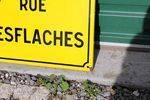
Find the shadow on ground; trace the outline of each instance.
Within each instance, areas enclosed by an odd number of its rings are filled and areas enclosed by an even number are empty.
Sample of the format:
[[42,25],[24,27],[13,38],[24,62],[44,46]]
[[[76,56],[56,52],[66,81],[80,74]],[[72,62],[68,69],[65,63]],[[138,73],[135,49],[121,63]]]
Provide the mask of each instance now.
[[96,45],[98,44],[95,42],[98,42],[99,44],[100,40],[100,36],[99,38],[100,34],[100,28],[99,24],[100,26],[99,21],[99,15],[100,9],[99,5],[98,0],[96,0],[96,5],[95,18],[95,32],[94,37],[95,35],[95,40],[93,41],[95,41],[94,45],[95,43],[94,57],[94,67],[95,65],[97,60],[98,54],[99,56],[100,47]]
[[[138,81],[140,84],[144,84],[146,86],[143,88],[150,89],[147,87],[150,87],[150,49],[140,49],[139,48],[140,52],[133,51],[138,49],[136,48],[129,48],[131,47],[127,48],[128,52],[127,52],[123,62],[122,65],[122,69],[121,74],[117,77],[116,84],[115,82],[114,87],[116,91],[121,91],[116,86],[120,85],[121,86],[127,86],[127,85],[133,88],[133,90],[137,88],[142,88],[144,87],[140,87],[133,85],[136,84]],[[143,21],[143,25],[142,32],[135,36],[131,42],[131,44],[146,44],[148,47],[150,44],[150,6],[148,10],[147,9],[147,14],[146,14],[144,19]],[[143,95],[138,93],[140,91],[137,91],[137,96],[138,97],[132,98],[128,98],[128,94],[127,96],[126,93],[121,94],[121,95],[126,98],[119,98],[118,96],[117,100],[150,100],[150,97],[145,95]],[[111,100],[113,99],[114,100],[114,98],[115,97],[111,96]],[[123,89],[122,91],[124,91]],[[134,97],[134,95],[132,96]]]

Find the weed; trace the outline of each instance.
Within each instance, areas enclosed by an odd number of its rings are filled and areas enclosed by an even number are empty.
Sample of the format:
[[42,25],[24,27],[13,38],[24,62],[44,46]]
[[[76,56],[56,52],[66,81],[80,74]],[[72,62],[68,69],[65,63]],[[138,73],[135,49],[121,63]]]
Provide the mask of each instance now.
[[85,80],[83,83],[83,84],[85,91],[89,96],[94,97],[98,95],[98,93],[99,95],[102,90],[97,84],[95,84],[88,80]]
[[38,76],[37,84],[40,85],[44,86],[48,89],[55,95],[57,95],[58,87],[61,87],[61,91],[59,90],[61,93],[62,91],[62,93],[67,91],[70,87],[69,82],[66,80],[64,75],[57,76],[53,74],[49,75],[51,76],[46,77],[39,75]]

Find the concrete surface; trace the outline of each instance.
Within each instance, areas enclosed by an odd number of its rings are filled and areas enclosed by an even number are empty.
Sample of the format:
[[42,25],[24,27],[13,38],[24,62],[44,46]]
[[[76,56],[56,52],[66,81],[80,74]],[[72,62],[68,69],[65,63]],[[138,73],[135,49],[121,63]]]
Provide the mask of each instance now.
[[44,87],[27,86],[25,85],[15,85],[5,84],[1,84],[0,87],[0,98],[10,99],[8,98],[12,97],[17,100],[48,100],[50,96],[49,95],[49,91]]
[[78,72],[74,71],[62,70],[46,68],[35,67],[31,66],[23,65],[12,64],[0,63],[0,69],[2,70],[13,71],[23,73],[27,73],[36,75],[37,74],[47,75],[52,74],[59,74],[57,75],[64,74],[68,79],[79,80],[79,81],[82,80],[88,79],[94,82],[101,84],[107,85],[120,84],[134,87],[145,88],[150,88],[150,53],[148,52],[140,52],[126,51],[125,49],[111,48],[103,48],[99,51],[100,50],[96,50],[96,53],[97,57],[95,67],[93,71],[89,72]]

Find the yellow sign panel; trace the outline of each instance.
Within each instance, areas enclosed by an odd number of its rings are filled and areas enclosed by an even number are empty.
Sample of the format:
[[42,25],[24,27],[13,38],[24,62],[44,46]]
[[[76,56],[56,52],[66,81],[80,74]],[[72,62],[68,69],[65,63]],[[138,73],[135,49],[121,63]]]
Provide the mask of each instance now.
[[0,14],[1,12],[0,19],[0,61],[12,63],[27,64],[32,65],[49,67],[54,68],[59,68],[77,70],[89,71],[93,66],[93,56],[94,34],[94,20],[95,0],[0,0]]

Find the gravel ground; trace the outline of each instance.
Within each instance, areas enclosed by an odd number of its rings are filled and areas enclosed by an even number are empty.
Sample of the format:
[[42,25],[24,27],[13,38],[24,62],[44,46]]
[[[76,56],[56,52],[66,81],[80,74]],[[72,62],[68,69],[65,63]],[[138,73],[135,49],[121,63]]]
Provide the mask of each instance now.
[[0,71],[0,100],[150,100],[150,89],[146,89],[130,88],[119,86],[105,86],[94,83],[88,80],[82,81],[84,82],[80,82],[73,80],[67,80],[63,75],[61,76],[52,75],[48,76],[35,75],[27,74],[23,74],[14,72]]

